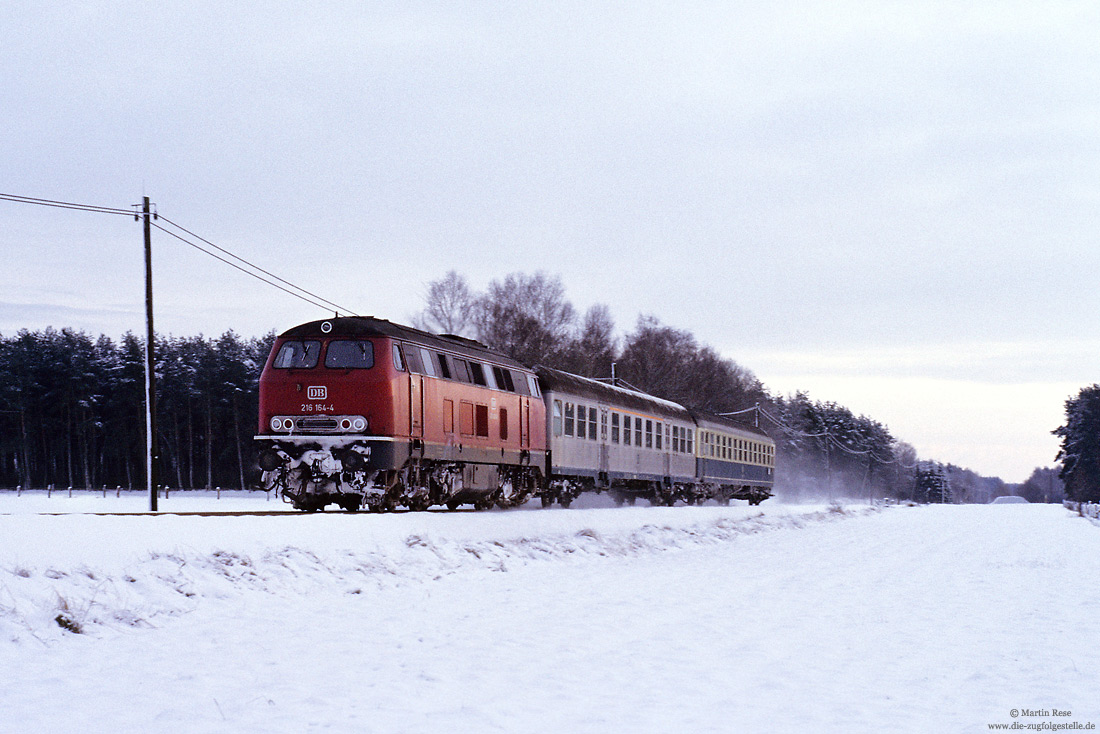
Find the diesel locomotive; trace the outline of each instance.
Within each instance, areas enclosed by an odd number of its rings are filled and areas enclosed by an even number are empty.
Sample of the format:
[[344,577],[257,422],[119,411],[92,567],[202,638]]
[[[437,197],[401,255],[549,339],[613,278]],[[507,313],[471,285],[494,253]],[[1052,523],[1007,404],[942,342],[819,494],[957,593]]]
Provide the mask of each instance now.
[[567,508],[582,491],[608,492],[620,504],[642,498],[657,504],[744,499],[755,505],[770,496],[774,473],[775,443],[762,431],[623,387],[543,367],[531,368],[470,339],[430,333],[370,317],[341,317],[302,324],[279,335],[261,375],[258,444],[264,484],[302,511],[318,511],[333,503],[346,510],[426,509],[431,506],[513,507],[537,495],[545,507],[556,502]]

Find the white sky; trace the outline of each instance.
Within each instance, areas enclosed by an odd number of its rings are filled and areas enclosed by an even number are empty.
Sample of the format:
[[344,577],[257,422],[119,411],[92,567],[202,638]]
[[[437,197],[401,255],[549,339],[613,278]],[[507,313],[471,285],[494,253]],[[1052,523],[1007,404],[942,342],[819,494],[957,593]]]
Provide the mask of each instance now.
[[[1094,327],[1100,250],[1094,246],[1100,200],[1100,6],[1090,2],[744,3],[326,3],[226,7],[223,3],[9,3],[0,17],[1,192],[126,207],[147,193],[165,216],[281,275],[361,312],[403,321],[420,308],[424,283],[456,268],[476,286],[515,270],[560,274],[576,307],[607,302],[624,331],[644,312],[692,333],[755,372],[773,392],[804,390],[880,420],[925,456],[1015,481],[1053,460],[1064,399],[1098,377],[1100,337]],[[7,270],[0,298],[0,333],[65,325],[113,335],[142,328],[141,228],[131,220],[0,202],[0,242]],[[179,334],[277,331],[323,314],[155,232],[158,330]]]

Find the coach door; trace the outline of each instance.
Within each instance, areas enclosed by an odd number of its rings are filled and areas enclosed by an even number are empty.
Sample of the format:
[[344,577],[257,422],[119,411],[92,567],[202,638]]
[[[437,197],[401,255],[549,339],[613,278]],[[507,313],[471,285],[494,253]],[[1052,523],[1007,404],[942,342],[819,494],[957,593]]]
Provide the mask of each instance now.
[[530,399],[527,397],[520,397],[519,421],[520,429],[520,444],[522,448],[530,448]]
[[610,449],[608,441],[608,422],[609,410],[605,405],[599,406],[600,416],[599,451],[599,471],[601,479],[606,482],[608,480],[610,460]]
[[423,437],[423,419],[424,415],[423,406],[423,377],[417,374],[409,373],[409,432],[411,437]]

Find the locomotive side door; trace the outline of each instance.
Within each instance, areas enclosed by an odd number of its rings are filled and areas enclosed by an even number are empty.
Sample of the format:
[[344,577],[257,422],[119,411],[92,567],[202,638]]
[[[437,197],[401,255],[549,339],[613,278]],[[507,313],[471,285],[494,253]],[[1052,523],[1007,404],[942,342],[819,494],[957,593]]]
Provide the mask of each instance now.
[[530,448],[530,398],[525,396],[519,398],[520,402],[519,416],[520,432],[520,444],[522,448]]
[[409,432],[411,437],[423,437],[423,388],[423,376],[409,372]]

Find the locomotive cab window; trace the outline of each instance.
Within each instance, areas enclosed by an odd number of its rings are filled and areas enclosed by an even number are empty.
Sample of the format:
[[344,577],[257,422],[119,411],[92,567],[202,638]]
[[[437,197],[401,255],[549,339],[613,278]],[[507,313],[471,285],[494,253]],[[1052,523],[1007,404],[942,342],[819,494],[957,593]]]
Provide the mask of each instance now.
[[303,340],[301,341],[288,341],[283,343],[273,363],[273,367],[279,369],[311,369],[317,366],[321,348],[321,341]]
[[326,368],[341,369],[368,369],[374,366],[374,355],[372,342],[365,340],[341,340],[330,342],[326,351],[325,364]]
[[392,348],[393,354],[393,360],[395,369],[399,371],[405,371],[405,365],[399,345],[394,343]]

